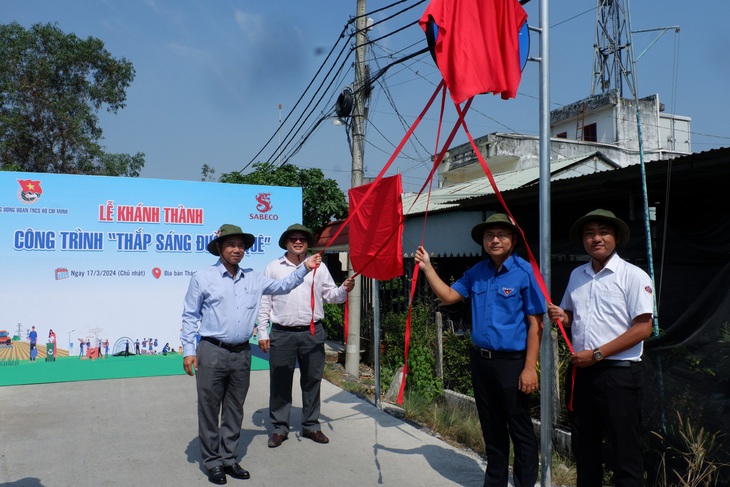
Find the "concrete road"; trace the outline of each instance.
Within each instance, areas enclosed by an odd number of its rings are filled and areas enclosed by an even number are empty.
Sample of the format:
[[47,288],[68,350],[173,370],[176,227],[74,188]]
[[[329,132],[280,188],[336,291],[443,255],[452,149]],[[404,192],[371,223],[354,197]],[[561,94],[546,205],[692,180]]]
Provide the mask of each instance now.
[[[0,387],[0,485],[9,487],[130,486],[211,486],[202,467],[197,435],[195,379],[185,376],[159,377]],[[277,449],[267,448],[267,438],[270,431],[268,416],[269,371],[252,372],[252,383],[246,403],[240,446],[241,465],[251,472],[251,480],[228,479],[228,485],[271,486],[435,486],[482,486],[485,462],[473,453],[455,448],[433,436],[379,410],[372,405],[325,381],[322,388],[322,429],[331,441],[325,446],[299,436],[301,398],[295,377],[293,427],[288,439]]]

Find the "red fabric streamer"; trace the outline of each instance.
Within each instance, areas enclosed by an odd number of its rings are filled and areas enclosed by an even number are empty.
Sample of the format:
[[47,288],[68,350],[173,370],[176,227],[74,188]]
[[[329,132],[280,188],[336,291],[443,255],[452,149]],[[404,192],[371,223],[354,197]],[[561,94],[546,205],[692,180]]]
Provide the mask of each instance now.
[[349,331],[349,299],[345,301],[344,314],[343,320],[344,322],[344,338],[343,340],[344,344],[347,344]]
[[[370,192],[374,190],[376,184],[380,181],[387,170],[400,152],[407,141],[427,112],[439,92],[444,89],[444,82],[441,81],[424,108],[407,132],[401,141],[398,146],[363,197],[364,201],[368,197]],[[355,207],[350,209],[350,215],[330,239],[330,243],[335,241],[342,231],[350,222],[354,215],[358,213],[361,205],[355,205]],[[347,341],[349,317],[349,310],[346,303],[344,320],[345,334],[345,342]],[[314,306],[312,303],[312,322],[313,320]],[[451,137],[450,142],[457,131],[454,130]],[[321,255],[324,251],[329,245],[320,251]],[[442,154],[438,162],[443,158]]]
[[313,275],[312,282],[310,290],[310,303],[312,314],[311,312],[310,325],[310,329],[311,335],[315,336],[315,322],[314,318],[315,302],[315,281],[317,269],[316,267],[313,271]]
[[419,22],[425,32],[431,18],[438,27],[435,49],[436,62],[449,90],[452,100],[458,104],[471,97],[481,93],[501,94],[502,99],[515,98],[521,77],[518,33],[527,19],[527,14],[517,0],[432,0]]
[[[399,175],[381,179],[371,192],[367,192],[374,183],[360,186],[349,190],[350,208],[359,207],[360,211],[351,215],[350,228],[350,257],[353,268],[357,273],[373,279],[388,280],[403,275],[403,253],[402,249],[403,211],[401,198],[402,192],[401,176]],[[370,195],[365,199],[365,193]],[[377,254],[377,260],[373,259]]]
[[[411,330],[412,307],[419,271],[419,267],[415,266],[413,271],[409,301],[408,313],[405,325],[404,350],[404,363],[402,371],[402,378],[397,401],[398,404],[403,404],[404,392],[407,378],[409,345]],[[444,157],[452,141],[455,136],[463,118],[470,107],[472,99],[469,99],[465,105],[463,110],[459,111],[459,118],[450,133],[443,147],[435,159],[431,170],[426,180],[420,190],[413,203],[414,205],[427,186],[429,186],[428,200],[430,200],[430,184],[437,169]],[[425,230],[425,222],[428,211],[428,205],[427,203],[424,218],[424,230],[421,236],[421,245],[423,245]],[[439,134],[441,129],[441,124],[443,117],[444,99],[442,96],[442,106],[439,121]]]

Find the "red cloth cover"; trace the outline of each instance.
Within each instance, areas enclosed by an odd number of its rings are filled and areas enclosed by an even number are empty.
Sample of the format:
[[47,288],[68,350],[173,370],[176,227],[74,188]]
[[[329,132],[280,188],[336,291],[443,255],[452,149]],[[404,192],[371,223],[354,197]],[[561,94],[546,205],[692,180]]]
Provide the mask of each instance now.
[[527,14],[517,0],[432,0],[419,22],[425,32],[430,15],[438,26],[438,32],[435,49],[436,60],[452,99],[457,104],[480,93],[501,94],[502,99],[515,98],[521,77],[518,34],[527,19]]
[[[349,190],[350,216],[350,257],[354,271],[372,279],[387,280],[403,275],[402,231],[403,219],[402,200],[401,202],[402,186],[400,174],[367,184]],[[366,193],[374,184],[375,186],[365,200]]]

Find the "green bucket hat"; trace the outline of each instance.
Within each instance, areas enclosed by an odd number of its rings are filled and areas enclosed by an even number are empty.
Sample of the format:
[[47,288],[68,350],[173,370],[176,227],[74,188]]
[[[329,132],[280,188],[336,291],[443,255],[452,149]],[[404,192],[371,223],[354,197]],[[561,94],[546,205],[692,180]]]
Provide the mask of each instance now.
[[616,217],[614,213],[610,211],[601,209],[596,209],[579,218],[571,227],[569,233],[569,240],[579,245],[582,245],[582,238],[583,226],[587,223],[593,221],[601,221],[608,222],[616,228],[618,234],[617,248],[628,244],[630,237],[630,231],[628,225],[622,220]]
[[244,233],[239,226],[228,224],[224,224],[218,230],[214,239],[209,242],[207,249],[210,253],[216,256],[220,256],[220,253],[216,244],[223,238],[234,236],[242,236],[244,240],[244,244],[246,250],[253,246],[255,239],[254,235],[248,233]]
[[288,227],[282,234],[279,240],[279,244],[280,248],[286,250],[287,248],[286,244],[290,234],[296,232],[300,232],[305,234],[307,238],[307,242],[309,247],[314,246],[316,242],[314,235],[311,230],[307,227],[300,224],[293,224]]
[[519,241],[519,229],[512,221],[508,215],[501,213],[494,213],[488,217],[485,221],[474,226],[471,231],[472,238],[478,245],[483,246],[483,235],[485,229],[491,226],[501,226],[510,228],[515,236],[515,242]]

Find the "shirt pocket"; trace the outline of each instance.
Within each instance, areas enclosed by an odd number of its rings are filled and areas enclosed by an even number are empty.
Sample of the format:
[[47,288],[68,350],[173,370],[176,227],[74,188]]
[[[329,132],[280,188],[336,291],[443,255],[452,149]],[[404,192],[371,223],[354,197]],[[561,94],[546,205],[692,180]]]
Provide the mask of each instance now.
[[619,320],[625,320],[626,299],[624,293],[617,291],[611,291],[605,290],[600,292],[600,296],[597,296],[597,302],[600,315],[604,317],[609,316]]
[[520,291],[518,287],[498,286],[495,290],[495,308],[494,325],[499,327],[504,326],[510,326],[518,320],[518,314],[522,314],[522,307]]
[[513,287],[499,286],[497,289],[497,293],[501,298],[506,299],[514,299],[514,297],[518,295],[519,291],[518,289]]
[[260,302],[261,296],[258,291],[254,290],[245,290],[244,293],[243,307],[248,310],[252,310],[256,308]]
[[485,321],[488,305],[488,294],[487,296],[488,286],[484,283],[480,282],[473,285],[470,297],[472,301],[472,306],[476,316],[471,317],[474,320],[480,319]]

